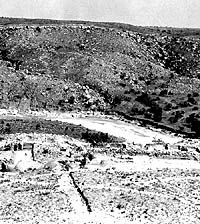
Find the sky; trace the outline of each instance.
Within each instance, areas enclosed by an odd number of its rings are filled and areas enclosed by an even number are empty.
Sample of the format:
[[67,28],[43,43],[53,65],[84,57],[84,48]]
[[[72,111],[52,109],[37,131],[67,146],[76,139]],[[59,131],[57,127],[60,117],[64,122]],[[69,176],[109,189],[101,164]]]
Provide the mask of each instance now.
[[118,22],[127,23],[135,25],[148,26],[159,26],[182,27],[192,27],[200,28],[200,0],[0,0],[0,16],[9,17],[38,18],[63,19],[68,20],[79,20],[102,21]]

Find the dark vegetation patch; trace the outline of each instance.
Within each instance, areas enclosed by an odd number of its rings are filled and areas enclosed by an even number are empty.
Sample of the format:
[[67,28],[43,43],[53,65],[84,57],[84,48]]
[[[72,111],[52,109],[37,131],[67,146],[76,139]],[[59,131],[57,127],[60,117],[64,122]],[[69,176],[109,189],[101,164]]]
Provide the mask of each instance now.
[[200,84],[200,29],[186,29],[155,27],[140,27],[116,23],[96,23],[84,21],[60,21],[1,18],[0,22],[3,26],[0,30],[0,108],[16,108],[22,111],[31,110],[39,110],[76,111],[89,110],[122,114],[126,117],[157,123],[178,131],[188,133],[194,132],[198,138],[200,132],[196,124],[200,123],[199,112],[199,106],[200,98],[199,94]]
[[106,133],[104,133],[92,130],[87,129],[80,125],[76,125],[62,122],[58,121],[53,121],[38,119],[0,119],[0,134],[5,134],[26,133],[34,133],[32,132],[39,133],[53,134],[60,135],[66,135],[70,137],[72,137],[76,139],[82,139],[94,145],[100,145],[104,143],[115,143],[123,141],[119,139]]

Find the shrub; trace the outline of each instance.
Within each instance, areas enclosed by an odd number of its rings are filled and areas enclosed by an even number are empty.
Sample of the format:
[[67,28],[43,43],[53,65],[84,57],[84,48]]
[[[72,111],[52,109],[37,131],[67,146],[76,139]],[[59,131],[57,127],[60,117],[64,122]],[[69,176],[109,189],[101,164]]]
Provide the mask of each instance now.
[[68,103],[73,104],[74,104],[75,100],[75,97],[74,96],[70,96],[69,100],[68,98]]
[[87,131],[83,133],[82,134],[82,138],[94,145],[98,145],[99,143],[102,144],[100,143],[110,142],[111,140],[111,139],[107,133],[99,132],[94,132],[87,129]]
[[188,97],[188,102],[194,105],[195,104],[196,106],[197,102],[194,98],[194,96],[193,98],[190,94]]
[[194,118],[192,122],[191,123],[191,130],[195,132],[199,137],[200,133],[200,120],[198,118]]
[[151,105],[151,101],[150,96],[146,93],[145,92],[143,93],[139,96],[136,98],[136,102],[137,101],[147,106],[150,106]]
[[196,106],[195,105],[192,109],[194,112],[194,110],[198,110],[199,108]]
[[112,102],[112,105],[117,105],[121,104],[122,100],[123,100],[123,96],[121,95],[115,95]]
[[152,119],[153,115],[149,110],[145,111],[144,116],[144,117],[148,119]]
[[162,120],[162,109],[159,105],[155,104],[151,107],[151,112],[153,113],[153,117],[154,121],[159,122]]
[[39,124],[40,123],[36,124],[36,130],[40,130],[41,129],[41,125]]
[[193,92],[193,97],[199,97],[199,93],[197,92]]
[[191,131],[194,131],[199,137],[200,133],[200,118],[199,114],[191,113],[193,114],[190,114],[186,119],[186,121],[189,125],[190,123]]
[[171,103],[167,103],[164,107],[163,109],[166,111],[168,111],[172,109],[172,104]]
[[166,89],[162,90],[161,90],[159,95],[162,96],[166,96],[168,92],[168,90]]
[[137,102],[135,102],[132,104],[132,108],[131,111],[130,111],[132,115],[143,115],[145,112],[145,107],[141,104]]

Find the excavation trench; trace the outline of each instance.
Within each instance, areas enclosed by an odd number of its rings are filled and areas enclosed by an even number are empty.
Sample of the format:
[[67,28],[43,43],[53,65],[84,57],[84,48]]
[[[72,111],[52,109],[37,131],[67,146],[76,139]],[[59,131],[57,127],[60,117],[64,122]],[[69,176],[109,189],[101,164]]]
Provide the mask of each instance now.
[[80,189],[73,176],[73,172],[70,172],[69,175],[71,179],[74,186],[84,202],[84,203],[86,206],[87,210],[89,213],[93,211],[92,210],[91,207],[87,198],[84,194],[82,190]]

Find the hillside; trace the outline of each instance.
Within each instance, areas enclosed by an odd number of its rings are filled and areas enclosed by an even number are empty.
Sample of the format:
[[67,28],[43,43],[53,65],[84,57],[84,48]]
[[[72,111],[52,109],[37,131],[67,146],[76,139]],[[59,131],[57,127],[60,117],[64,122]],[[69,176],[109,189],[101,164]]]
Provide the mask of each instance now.
[[100,111],[104,113],[115,113],[129,119],[137,119],[142,122],[160,126],[177,132],[188,133],[200,137],[200,109],[199,105],[200,99],[199,93],[200,83],[200,29],[185,29],[157,27],[137,27],[126,24],[108,23],[98,23],[78,21],[61,21],[0,18],[0,105],[0,109],[15,108],[21,111],[31,110],[66,111]]
[[[200,77],[200,29],[184,29],[160,27],[138,27],[127,24],[111,23],[97,23],[86,21],[64,21],[0,18],[0,185],[0,223],[25,223],[29,224],[42,223],[58,224],[65,223],[127,223],[167,223],[199,223],[200,203],[199,190],[200,178],[200,137],[200,97],[199,93]],[[174,133],[186,134],[188,138]]]

